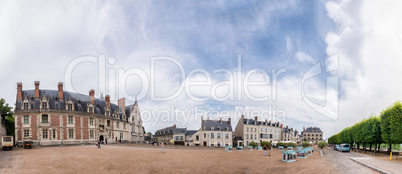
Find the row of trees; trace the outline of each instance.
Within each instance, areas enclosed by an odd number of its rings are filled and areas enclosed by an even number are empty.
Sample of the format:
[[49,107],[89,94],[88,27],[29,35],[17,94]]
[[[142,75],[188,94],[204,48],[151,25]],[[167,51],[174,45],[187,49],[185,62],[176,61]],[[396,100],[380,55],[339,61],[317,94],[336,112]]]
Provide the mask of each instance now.
[[[15,136],[14,135],[15,129],[14,118],[12,108],[2,97],[0,100],[0,114],[5,123],[5,126],[7,131],[7,135]],[[2,124],[1,122],[0,124]]]
[[386,143],[389,145],[388,152],[391,152],[391,144],[398,144],[402,143],[402,103],[398,101],[391,106],[387,108],[381,112],[380,116],[372,116],[357,123],[350,127],[347,127],[337,134],[332,136],[328,140],[328,144],[336,144],[347,143],[352,144],[356,143],[358,149],[362,144],[365,152],[368,144],[371,152],[372,145],[375,145],[375,151],[381,143]]

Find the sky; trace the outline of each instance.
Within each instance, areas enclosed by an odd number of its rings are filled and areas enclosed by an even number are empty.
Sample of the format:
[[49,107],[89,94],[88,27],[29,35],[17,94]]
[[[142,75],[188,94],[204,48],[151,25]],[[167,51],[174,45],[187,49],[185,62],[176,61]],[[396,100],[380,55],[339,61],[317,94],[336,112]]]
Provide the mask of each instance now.
[[22,82],[24,90],[34,88],[34,81],[40,81],[40,89],[57,89],[58,82],[64,82],[64,90],[86,94],[94,88],[97,96],[109,94],[113,102],[117,104],[117,99],[125,97],[128,104],[132,104],[137,96],[145,130],[152,132],[174,124],[191,129],[199,129],[201,116],[205,119],[232,119],[233,129],[242,114],[251,119],[257,116],[259,120],[271,120],[301,131],[305,127],[316,126],[322,129],[326,138],[357,122],[372,115],[379,115],[381,111],[402,98],[401,82],[402,67],[402,22],[401,1],[352,1],[348,0],[330,1],[209,1],[85,1],[43,1],[29,2],[0,0],[0,75],[1,87],[0,96],[13,106],[16,98],[16,82]]

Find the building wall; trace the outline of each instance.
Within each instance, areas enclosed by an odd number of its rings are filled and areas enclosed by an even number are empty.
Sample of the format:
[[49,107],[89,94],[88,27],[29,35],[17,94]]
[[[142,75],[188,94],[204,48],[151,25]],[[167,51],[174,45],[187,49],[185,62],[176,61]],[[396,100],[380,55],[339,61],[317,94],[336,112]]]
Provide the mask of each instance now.
[[[252,125],[244,124],[240,119],[235,129],[235,136],[242,137],[244,146],[245,145],[246,147],[250,142],[254,142],[259,143],[262,141],[267,141],[269,142],[276,141],[280,140],[281,134],[281,129],[282,128],[273,126],[265,125],[259,125],[261,124],[256,125]],[[261,138],[261,133],[264,134],[268,134],[268,138]],[[270,138],[269,134],[272,134],[272,138]],[[261,130],[262,127],[262,132]]]
[[[217,146],[219,142],[220,143],[220,147],[224,147],[226,144],[230,146],[232,146],[232,131],[204,131],[200,130],[199,133],[199,134],[197,134],[198,132],[193,135],[193,139],[195,140],[195,136],[198,135],[199,135],[199,138],[200,146],[204,146],[205,145],[204,142],[206,143],[206,146]],[[222,134],[220,138],[218,138],[218,133]],[[214,136],[212,139],[211,135],[213,132]],[[228,138],[225,137],[226,134],[228,134]],[[205,133],[205,137],[204,139],[204,135]]]

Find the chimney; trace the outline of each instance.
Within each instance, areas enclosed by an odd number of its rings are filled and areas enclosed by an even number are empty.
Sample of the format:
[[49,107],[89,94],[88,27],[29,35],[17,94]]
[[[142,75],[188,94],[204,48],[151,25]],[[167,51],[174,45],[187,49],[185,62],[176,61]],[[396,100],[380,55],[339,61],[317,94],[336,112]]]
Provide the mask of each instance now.
[[244,124],[244,115],[242,115],[242,121]]
[[267,123],[268,122],[266,118],[265,123]]
[[283,129],[283,124],[279,125],[281,126],[281,129]]
[[174,124],[174,128],[176,129],[176,124]]
[[209,117],[207,117],[207,121],[209,121]]
[[203,129],[203,116],[201,116],[201,129]]
[[40,82],[39,81],[35,81],[34,83],[35,87],[35,99],[39,99],[40,95],[39,97],[39,86]]
[[303,132],[305,132],[305,127],[303,127]]
[[287,131],[288,130],[288,126],[286,126]]
[[231,118],[229,118],[228,121],[229,125],[231,125]]
[[222,124],[222,117],[220,117],[220,124]]
[[316,131],[316,127],[314,127],[314,131]]
[[118,100],[118,105],[122,110],[122,112],[125,112],[125,98],[122,98]]
[[63,101],[64,96],[63,95],[63,82],[59,82],[58,84],[58,88],[59,100],[62,101]]
[[22,99],[22,84],[23,83],[19,82],[17,84],[17,101],[23,100]]
[[258,121],[258,117],[256,115],[255,117],[255,125],[257,125]]
[[91,101],[93,104],[95,100],[94,93],[95,92],[94,89],[92,89],[89,91],[89,95],[91,99]]
[[105,96],[105,101],[108,107],[110,108],[110,96],[108,95]]

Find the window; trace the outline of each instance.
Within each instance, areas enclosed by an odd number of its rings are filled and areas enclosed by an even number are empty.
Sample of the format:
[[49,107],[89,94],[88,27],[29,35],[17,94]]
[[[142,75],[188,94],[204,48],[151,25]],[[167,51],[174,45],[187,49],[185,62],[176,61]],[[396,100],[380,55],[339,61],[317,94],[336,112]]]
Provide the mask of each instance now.
[[218,132],[220,130],[222,129],[219,127],[217,127]]
[[229,134],[225,134],[225,139],[229,139]]
[[29,137],[29,130],[24,130],[24,137]]
[[73,129],[69,129],[68,135],[69,133],[69,139],[73,139],[74,137],[74,130]]
[[246,134],[246,139],[249,139],[249,134]]
[[124,123],[123,126],[124,129],[126,129],[126,123]]
[[90,125],[94,125],[94,119],[93,118],[89,118],[89,123]]
[[42,109],[47,109],[47,103],[46,102],[42,102]]
[[107,120],[107,126],[110,126],[110,120]]
[[53,139],[56,139],[56,131],[57,130],[53,129],[53,134],[52,132]]
[[179,140],[179,136],[175,136],[175,141],[178,141]]
[[277,133],[277,130],[275,128],[275,133]]
[[117,122],[117,128],[119,128],[119,122]]
[[197,134],[196,138],[197,142],[199,140],[199,136]]
[[211,133],[211,139],[214,139],[214,133]]
[[253,132],[253,128],[250,128],[250,131]]
[[72,110],[72,104],[68,104],[68,110]]
[[31,105],[31,109],[34,109],[34,103],[32,101]]
[[28,110],[28,103],[24,103],[24,110]]
[[249,128],[247,127],[246,129],[248,133],[249,129]]
[[257,132],[257,130],[258,129],[254,128],[254,132]]
[[68,124],[73,124],[73,116],[68,116]]
[[106,111],[106,116],[109,116],[110,114],[110,112],[108,111]]
[[206,138],[206,133],[204,133],[204,138]]
[[90,139],[94,139],[94,131],[92,130],[90,130],[89,134],[90,132]]
[[180,136],[180,141],[183,141],[184,139],[184,137],[182,136]]
[[272,129],[270,129],[271,134],[272,133]]
[[29,124],[29,116],[24,116],[24,124]]
[[43,132],[42,136],[43,134],[43,139],[48,139],[48,130],[46,129],[47,130],[42,130]]
[[92,113],[93,113],[93,107],[89,107],[89,112]]
[[48,115],[42,115],[42,123],[48,123]]
[[220,139],[221,137],[221,133],[217,133],[217,138]]
[[263,128],[261,128],[261,132],[263,132]]
[[211,130],[214,130],[214,127],[211,127]]
[[250,134],[250,139],[253,139],[253,134]]
[[277,135],[275,133],[275,139],[277,139]]

